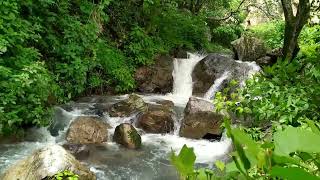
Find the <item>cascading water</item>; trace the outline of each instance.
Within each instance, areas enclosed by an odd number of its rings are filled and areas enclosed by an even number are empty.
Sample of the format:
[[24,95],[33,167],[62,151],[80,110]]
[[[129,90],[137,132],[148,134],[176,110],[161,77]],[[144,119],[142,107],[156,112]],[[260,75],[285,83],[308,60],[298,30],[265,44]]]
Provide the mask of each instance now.
[[[231,140],[223,136],[219,142],[212,142],[205,140],[194,140],[181,137],[178,136],[180,122],[183,117],[183,111],[190,96],[192,96],[192,72],[197,63],[204,57],[202,55],[190,54],[188,59],[174,59],[174,70],[172,74],[174,79],[173,88],[173,92],[163,96],[159,95],[144,95],[140,96],[148,103],[157,103],[158,100],[165,99],[173,101],[175,105],[175,120],[176,120],[174,133],[162,135],[160,134],[141,134],[143,147],[139,150],[131,150],[123,148],[110,140],[116,126],[122,123],[131,121],[136,119],[136,114],[126,118],[111,118],[105,113],[102,118],[112,127],[109,131],[109,142],[97,147],[90,147],[90,155],[87,159],[82,161],[96,174],[99,180],[112,179],[136,179],[141,180],[160,179],[178,179],[178,175],[168,160],[170,150],[179,151],[184,144],[193,148],[197,157],[196,162],[198,166],[206,167],[211,166],[215,160],[225,158],[226,153],[229,152],[231,145]],[[57,109],[54,119],[59,123],[54,126],[55,128],[50,130],[54,137],[44,128],[36,130],[30,130],[29,134],[34,136],[20,143],[16,143],[0,144],[0,175],[4,169],[16,161],[29,155],[36,149],[48,146],[54,144],[61,144],[65,143],[64,137],[69,125],[77,117],[91,115],[87,111],[99,102],[94,98],[90,98],[84,103],[74,103],[72,106],[72,111],[68,112],[60,108]],[[222,76],[215,81],[205,96],[206,99],[212,99],[225,79],[229,78],[229,73],[227,70]],[[106,98],[108,103],[115,103],[127,97],[128,96],[115,96]]]
[[173,90],[172,95],[176,96],[181,97],[189,98],[192,94],[192,85],[193,87],[192,79],[192,73],[194,68],[199,61],[202,60],[205,56],[198,54],[194,54],[188,53],[188,59],[174,59],[174,66],[173,77],[174,81],[173,86]]
[[215,93],[219,91],[221,87],[221,85],[226,79],[230,77],[230,73],[229,71],[225,71],[222,75],[222,76],[215,80],[214,83],[206,93],[204,96],[204,100],[205,99],[211,100],[214,99]]

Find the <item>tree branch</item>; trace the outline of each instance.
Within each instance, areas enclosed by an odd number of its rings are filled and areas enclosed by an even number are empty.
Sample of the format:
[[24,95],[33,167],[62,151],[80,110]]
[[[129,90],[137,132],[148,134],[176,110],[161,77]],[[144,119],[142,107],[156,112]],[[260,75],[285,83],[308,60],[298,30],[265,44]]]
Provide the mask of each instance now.
[[230,13],[229,15],[225,17],[220,19],[216,19],[212,17],[208,17],[209,20],[218,21],[224,21],[228,19],[234,15],[234,14],[238,13],[241,7],[244,3],[246,0],[242,0],[236,10],[231,12]]

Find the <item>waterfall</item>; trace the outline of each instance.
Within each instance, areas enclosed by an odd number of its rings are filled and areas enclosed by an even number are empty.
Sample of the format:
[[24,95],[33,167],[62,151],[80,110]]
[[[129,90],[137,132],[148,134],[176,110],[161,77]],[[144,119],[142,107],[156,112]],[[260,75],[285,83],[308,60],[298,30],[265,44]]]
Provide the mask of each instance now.
[[215,96],[215,93],[219,91],[223,82],[230,77],[230,73],[229,71],[225,71],[222,75],[222,76],[215,80],[214,83],[206,93],[204,96],[205,99],[209,100],[213,100]]
[[173,86],[173,90],[172,95],[176,96],[185,97],[189,98],[192,94],[192,89],[193,85],[192,80],[192,74],[193,70],[197,63],[205,57],[204,55],[188,53],[188,58],[186,59],[174,59],[174,69],[172,74],[173,76],[174,81]]

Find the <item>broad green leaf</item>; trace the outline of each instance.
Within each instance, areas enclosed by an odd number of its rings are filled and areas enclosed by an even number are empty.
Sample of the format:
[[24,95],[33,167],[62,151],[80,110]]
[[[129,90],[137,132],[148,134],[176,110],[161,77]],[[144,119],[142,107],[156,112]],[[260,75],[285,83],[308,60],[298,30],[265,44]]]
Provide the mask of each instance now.
[[291,164],[300,165],[300,161],[299,160],[292,157],[286,156],[281,156],[274,154],[272,155],[272,159],[276,164],[280,165],[281,164]]
[[193,173],[194,169],[194,163],[196,159],[196,157],[194,153],[193,148],[188,148],[185,144],[180,151],[179,155],[177,157],[174,152],[172,152],[171,157],[171,161],[172,163],[181,174],[182,176],[186,176]]
[[274,166],[271,171],[271,175],[272,177],[276,177],[284,179],[293,180],[303,180],[301,179],[310,180],[319,180],[320,178],[317,177],[311,174],[303,169],[295,167],[283,168],[285,167]]
[[[252,140],[250,136],[240,129],[238,128],[234,128],[236,129],[232,129],[232,134],[234,138],[233,142],[238,142],[243,148],[246,156],[249,160],[251,164],[252,165],[253,165],[257,164],[258,160],[258,158],[257,156],[261,150],[263,149],[259,147],[259,144]],[[238,149],[237,149],[238,153],[239,153]]]
[[288,156],[291,152],[296,152],[320,153],[320,147],[319,143],[320,135],[314,133],[308,130],[304,129],[296,128],[292,127],[288,127],[283,131],[276,132],[274,135],[275,151],[274,149],[275,154],[283,156]]
[[248,158],[247,158],[243,148],[237,141],[232,142],[234,143],[237,153],[241,161],[241,163],[247,172],[248,168],[249,170],[251,166],[251,164]]
[[232,162],[228,163],[225,167],[227,173],[234,172],[239,172],[239,168],[238,170],[237,166],[233,160]]
[[314,132],[316,134],[320,135],[320,130],[318,126],[311,120],[306,120],[307,123],[310,128],[311,128],[312,132]]

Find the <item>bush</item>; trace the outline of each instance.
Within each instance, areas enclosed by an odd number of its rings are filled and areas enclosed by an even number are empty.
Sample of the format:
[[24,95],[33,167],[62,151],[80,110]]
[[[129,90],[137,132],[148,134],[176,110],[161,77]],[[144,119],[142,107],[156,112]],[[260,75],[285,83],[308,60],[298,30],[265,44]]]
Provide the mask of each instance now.
[[181,11],[176,9],[168,8],[162,13],[154,19],[153,23],[155,24],[158,30],[157,34],[169,48],[168,49],[183,47],[186,49],[194,49],[199,50],[204,49],[208,46],[210,33],[205,21],[199,16],[193,16],[190,12],[186,11]]
[[241,35],[243,31],[243,28],[239,25],[232,24],[229,24],[225,25],[219,26],[211,30],[212,37],[212,41],[219,44],[223,45],[225,47],[229,47],[231,46],[231,42],[239,38]]
[[254,35],[255,36],[260,38],[263,39],[268,46],[269,48],[273,49],[277,48],[281,48],[283,46],[284,36],[284,21],[276,20],[277,21],[273,21],[255,26],[250,28],[248,33],[253,33]]
[[320,48],[320,25],[316,25],[312,26],[305,26],[302,31],[299,38],[299,43],[301,50],[300,54],[302,57],[311,58],[317,58],[318,54],[319,56]]
[[[235,112],[242,116],[248,116],[253,118],[253,126],[260,126],[264,124],[271,124],[271,122],[275,122],[288,125],[297,126],[304,120],[309,120],[318,121],[320,116],[320,103],[319,99],[320,93],[320,66],[311,60],[299,61],[297,59],[290,63],[283,61],[278,61],[278,63],[271,67],[266,67],[264,70],[264,74],[259,74],[252,79],[247,81],[246,86],[243,90],[240,90],[240,96],[233,94],[234,99],[225,101],[226,99],[222,93],[218,93],[216,101],[216,104],[219,109],[224,109],[226,106],[230,111]],[[237,104],[234,102],[241,102]]]
[[153,63],[153,60],[156,54],[163,52],[167,52],[161,47],[161,41],[157,38],[148,36],[142,28],[136,25],[130,33],[125,45],[125,52],[127,56],[132,58],[133,60],[133,64],[138,65],[136,66],[143,65],[149,65]]

